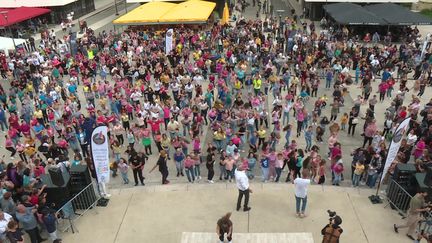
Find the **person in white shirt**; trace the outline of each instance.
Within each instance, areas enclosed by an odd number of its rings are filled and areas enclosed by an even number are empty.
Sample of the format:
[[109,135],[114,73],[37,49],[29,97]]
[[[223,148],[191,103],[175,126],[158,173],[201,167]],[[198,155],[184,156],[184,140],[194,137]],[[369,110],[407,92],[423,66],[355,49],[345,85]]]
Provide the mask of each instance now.
[[307,202],[307,188],[310,183],[310,179],[308,179],[309,175],[308,170],[303,170],[302,173],[302,178],[297,177],[294,181],[295,188],[296,208],[296,215],[301,218],[305,217],[304,213],[306,208]]
[[12,218],[12,216],[7,213],[3,212],[0,208],[0,240],[4,240],[6,239],[6,235],[7,225]]
[[244,212],[248,211],[251,209],[248,205],[249,201],[249,194],[253,192],[252,191],[249,187],[249,180],[246,174],[246,169],[244,165],[240,165],[235,171],[235,178],[237,187],[239,191],[236,210],[239,211],[241,207],[241,202],[244,194],[245,198],[243,210]]

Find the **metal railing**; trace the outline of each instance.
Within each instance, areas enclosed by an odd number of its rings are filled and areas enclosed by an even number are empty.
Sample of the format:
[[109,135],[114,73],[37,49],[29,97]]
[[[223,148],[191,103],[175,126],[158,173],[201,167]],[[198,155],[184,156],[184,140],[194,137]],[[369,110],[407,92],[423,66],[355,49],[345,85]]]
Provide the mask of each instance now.
[[58,216],[57,225],[57,229],[61,232],[65,232],[71,229],[72,233],[79,232],[75,226],[75,222],[88,211],[93,208],[95,208],[100,198],[101,198],[99,193],[97,190],[97,183],[93,182],[89,184],[61,207],[57,212]]
[[402,216],[406,216],[407,210],[408,210],[410,201],[412,197],[400,184],[395,181],[395,180],[391,179],[390,182],[387,187],[386,194],[388,202],[391,207],[392,208],[398,211],[398,213],[402,215]]

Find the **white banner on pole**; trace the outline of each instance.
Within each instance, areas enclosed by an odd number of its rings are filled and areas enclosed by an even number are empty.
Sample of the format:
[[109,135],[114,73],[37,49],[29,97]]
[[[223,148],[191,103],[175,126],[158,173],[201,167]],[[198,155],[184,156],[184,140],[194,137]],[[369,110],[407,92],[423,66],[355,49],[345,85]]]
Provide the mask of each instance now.
[[97,177],[99,183],[108,183],[110,178],[109,157],[109,152],[108,137],[107,133],[108,129],[107,126],[97,126],[93,131],[91,137],[91,148],[92,156]]
[[383,176],[381,176],[381,183],[384,178],[390,166],[395,159],[398,153],[399,149],[401,145],[401,141],[407,130],[410,122],[411,117],[408,117],[400,123],[398,127],[395,131],[389,148],[384,167],[383,172]]
[[165,43],[166,47],[166,54],[169,54],[173,48],[173,29],[169,29],[166,33],[166,39]]

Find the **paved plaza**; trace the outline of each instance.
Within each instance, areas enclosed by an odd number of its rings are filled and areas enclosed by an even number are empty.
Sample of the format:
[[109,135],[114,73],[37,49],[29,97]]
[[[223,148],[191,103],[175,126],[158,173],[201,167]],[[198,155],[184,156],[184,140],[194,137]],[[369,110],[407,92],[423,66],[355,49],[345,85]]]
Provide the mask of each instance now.
[[[234,234],[233,242],[237,243],[251,242],[240,240],[246,238],[247,233],[268,233],[261,236],[264,242],[282,243],[287,241],[270,241],[275,237],[271,233],[312,233],[314,242],[322,242],[321,230],[328,222],[327,209],[336,211],[343,220],[342,227],[344,231],[341,238],[341,242],[359,243],[377,243],[410,242],[401,230],[401,234],[394,234],[392,224],[402,222],[399,215],[384,204],[371,204],[368,198],[375,190],[349,188],[345,187],[310,186],[308,196],[307,217],[302,219],[295,217],[295,203],[293,185],[289,184],[255,183],[251,185],[252,191],[250,205],[253,209],[249,212],[235,212],[235,203],[237,196],[237,190],[234,185],[220,183],[211,185],[192,184],[157,186],[151,186],[111,190],[112,197],[107,207],[97,207],[79,220],[75,228],[80,232],[73,234],[69,232],[63,235],[64,242],[86,242],[103,243],[144,242],[173,243],[186,243],[181,241],[183,232],[199,232],[213,234],[213,241],[208,241],[208,234],[200,234],[202,241],[188,241],[187,243],[198,243],[217,242],[215,230],[217,220],[228,211],[233,212],[232,219],[234,227],[234,233],[240,233],[238,242]],[[306,243],[303,241],[288,241],[294,243]]]

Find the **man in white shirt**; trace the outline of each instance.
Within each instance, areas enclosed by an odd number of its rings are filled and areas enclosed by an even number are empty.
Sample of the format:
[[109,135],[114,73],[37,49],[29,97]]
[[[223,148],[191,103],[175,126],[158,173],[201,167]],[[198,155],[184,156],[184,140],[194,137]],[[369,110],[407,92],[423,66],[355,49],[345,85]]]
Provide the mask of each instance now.
[[246,174],[246,169],[245,171],[244,165],[240,165],[235,171],[235,178],[237,187],[239,191],[236,210],[239,211],[241,207],[241,202],[244,194],[245,198],[243,210],[244,212],[248,211],[251,209],[248,205],[249,201],[249,194],[253,192],[252,191],[249,187],[249,180]]
[[12,218],[12,216],[7,213],[3,212],[0,208],[0,240],[4,240],[6,239],[6,235],[7,225]]
[[[306,208],[307,202],[307,188],[310,183],[309,174],[308,170],[303,170],[302,173],[302,178],[296,178],[294,181],[295,188],[296,208],[296,215],[301,218],[305,217],[304,213]],[[301,210],[300,208],[301,205]]]

